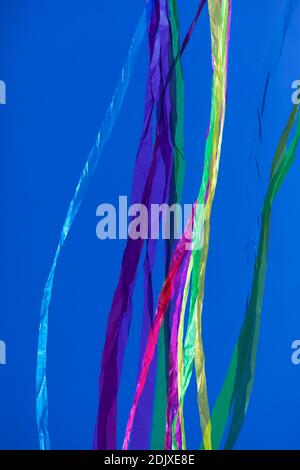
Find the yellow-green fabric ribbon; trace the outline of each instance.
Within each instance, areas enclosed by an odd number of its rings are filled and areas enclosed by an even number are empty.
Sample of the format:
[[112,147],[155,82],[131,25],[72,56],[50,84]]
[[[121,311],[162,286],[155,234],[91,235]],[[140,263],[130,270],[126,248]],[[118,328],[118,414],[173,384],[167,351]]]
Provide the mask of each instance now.
[[[197,204],[204,205],[204,242],[201,249],[194,249],[191,258],[185,289],[178,339],[179,344],[178,351],[178,369],[179,409],[173,424],[173,445],[176,449],[176,444],[174,435],[178,414],[181,420],[183,448],[186,448],[186,440],[184,428],[183,407],[185,394],[191,379],[193,363],[195,362],[197,385],[197,395],[201,429],[203,434],[204,449],[212,449],[211,439],[210,416],[206,382],[205,359],[202,337],[202,311],[204,292],[206,267],[208,255],[210,232],[210,218],[217,181],[221,150],[226,106],[227,74],[228,48],[231,14],[231,0],[224,0],[220,2],[208,1],[210,22],[213,66],[212,100],[209,132],[206,143],[203,177],[197,200]],[[190,284],[191,272],[192,274],[192,281],[189,316],[186,336],[182,347],[186,301]],[[195,220],[194,236],[198,237],[202,230],[202,222]],[[196,238],[193,243],[197,243]]]

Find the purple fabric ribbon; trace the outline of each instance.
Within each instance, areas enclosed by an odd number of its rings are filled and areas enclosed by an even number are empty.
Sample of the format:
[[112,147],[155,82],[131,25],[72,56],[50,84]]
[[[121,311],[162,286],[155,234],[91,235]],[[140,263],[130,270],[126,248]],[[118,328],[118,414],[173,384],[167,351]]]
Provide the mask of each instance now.
[[[149,208],[151,204],[168,202],[173,159],[173,150],[170,132],[170,98],[168,80],[168,76],[170,69],[169,61],[171,42],[167,0],[156,0],[153,6],[149,28],[149,38],[150,60],[148,75],[145,108],[144,126],[135,165],[132,193],[132,203],[142,203]],[[117,411],[117,400],[120,377],[132,314],[132,297],[136,279],[137,269],[143,246],[144,240],[140,239],[134,240],[129,237],[124,253],[121,272],[118,285],[115,291],[107,326],[106,339],[102,356],[102,366],[100,378],[100,401],[94,443],[95,449],[116,449]],[[147,338],[153,315],[152,285],[151,272],[155,254],[155,240],[150,240],[147,244],[147,253],[144,265],[145,273],[145,296],[143,333],[142,337]],[[134,444],[137,448],[144,448],[144,435],[139,431],[140,427],[137,423]],[[156,140],[151,161],[153,124],[152,116],[156,104]],[[151,416],[151,410],[149,406],[143,409],[143,421],[150,422]]]

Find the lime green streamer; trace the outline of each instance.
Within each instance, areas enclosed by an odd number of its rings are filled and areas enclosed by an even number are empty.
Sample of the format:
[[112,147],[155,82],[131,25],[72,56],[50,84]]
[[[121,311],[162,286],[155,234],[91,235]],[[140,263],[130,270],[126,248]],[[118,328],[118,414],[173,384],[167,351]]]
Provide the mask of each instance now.
[[[227,424],[232,409],[232,417],[225,446],[226,450],[233,448],[245,418],[253,386],[262,307],[266,276],[272,204],[294,160],[297,147],[300,137],[300,121],[299,108],[297,104],[292,111],[278,145],[274,158],[271,171],[269,186],[265,198],[262,213],[259,246],[254,269],[252,288],[244,320],[237,345],[234,350],[225,381],[216,403],[211,417],[212,435],[212,445],[214,449],[219,449]],[[287,145],[298,117],[295,134],[288,149]]]
[[[184,398],[191,379],[193,363],[195,362],[200,420],[205,449],[211,449],[210,422],[210,416],[206,382],[205,361],[202,339],[202,309],[204,293],[205,276],[208,254],[210,231],[210,218],[217,181],[220,157],[226,105],[228,42],[230,25],[231,1],[227,0],[220,2],[209,0],[209,10],[214,73],[212,87],[212,101],[209,133],[206,143],[203,175],[200,189],[197,200],[198,204],[205,205],[204,216],[204,246],[200,249],[194,249],[190,262],[193,268],[190,305],[187,331],[183,349],[182,345],[182,337],[184,318],[184,311],[182,311],[179,329],[178,368],[179,410],[173,423],[173,447],[176,448],[176,440],[174,435],[178,414],[183,419],[183,410]],[[202,222],[195,219],[194,242],[202,231]],[[183,448],[185,446],[186,440],[183,423],[181,418]],[[190,284],[190,268],[186,283],[185,296]]]
[[[184,155],[184,84],[182,66],[180,58],[180,36],[178,12],[176,0],[169,0],[169,14],[172,38],[172,49],[175,79],[174,96],[177,105],[173,108],[177,114],[172,117],[171,122],[175,124],[175,129],[171,129],[174,142],[174,157],[173,180],[175,187],[175,198],[175,202],[180,202],[182,193],[185,166]],[[151,448],[159,450],[164,448],[164,438],[166,423],[167,395],[167,368],[168,346],[166,339],[166,326],[164,322],[160,335],[158,347],[158,369],[156,385],[154,410],[151,441]]]
[[233,448],[244,420],[253,386],[258,342],[263,298],[267,268],[268,246],[270,231],[270,227],[272,204],[294,160],[296,150],[300,137],[300,119],[298,119],[296,133],[289,148],[285,148],[295,122],[299,106],[295,106],[291,114],[278,146],[273,163],[271,173],[269,187],[265,199],[262,215],[262,221],[260,238],[258,252],[255,264],[252,291],[247,310],[245,319],[238,343],[238,355],[237,370],[233,394],[233,410],[231,423],[226,443],[225,448]]

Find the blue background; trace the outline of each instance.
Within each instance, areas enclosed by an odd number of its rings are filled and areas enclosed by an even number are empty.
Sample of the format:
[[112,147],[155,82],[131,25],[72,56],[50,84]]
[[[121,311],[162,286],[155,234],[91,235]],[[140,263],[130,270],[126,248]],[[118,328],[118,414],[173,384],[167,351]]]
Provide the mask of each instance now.
[[[108,105],[143,7],[143,1],[55,0],[0,0],[0,78],[7,83],[7,104],[0,107],[1,199],[0,264],[1,282],[0,311],[0,338],[7,344],[7,365],[0,367],[0,449],[30,449],[39,447],[35,419],[35,366],[40,305],[44,286],[52,261],[66,212],[81,171]],[[249,234],[255,225],[277,141],[291,110],[291,83],[299,78],[300,60],[299,7],[294,15],[280,62],[272,79],[266,110],[264,142],[258,154],[263,178],[259,181],[248,159],[262,66],[267,49],[283,10],[284,0],[254,0],[250,2],[233,0],[232,28],[229,61],[228,103],[219,178],[212,218],[212,228],[204,307],[204,333],[210,401],[214,403],[223,381],[244,314],[246,298],[251,279],[252,261]],[[117,282],[125,241],[101,241],[96,238],[96,207],[103,202],[117,203],[119,195],[129,195],[135,156],[142,124],[147,62],[147,45],[145,39],[120,117],[94,177],[87,196],[76,219],[58,265],[50,310],[48,368],[50,434],[53,449],[90,449],[97,408],[98,374],[108,312]],[[246,420],[236,446],[245,449],[299,449],[299,406],[300,368],[291,363],[291,342],[300,337],[299,262],[299,197],[300,151],[274,205],[270,244],[269,263],[254,388]],[[183,59],[186,94],[186,171],[184,202],[193,203],[201,180],[206,129],[209,121],[211,78],[211,60],[208,16],[206,7]],[[119,446],[134,393],[138,359],[143,287],[141,274],[136,289],[133,319],[119,398]],[[200,435],[193,380],[187,399],[188,440],[190,449],[200,447]],[[178,0],[182,35],[186,32],[198,6],[198,0]],[[158,251],[154,293],[160,292],[162,251]]]

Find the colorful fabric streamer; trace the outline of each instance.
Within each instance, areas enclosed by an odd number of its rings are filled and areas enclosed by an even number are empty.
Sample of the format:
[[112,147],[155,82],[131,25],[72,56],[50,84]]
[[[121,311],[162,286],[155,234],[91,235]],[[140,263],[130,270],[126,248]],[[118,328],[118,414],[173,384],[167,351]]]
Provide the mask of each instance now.
[[[176,65],[177,123],[175,135],[174,156],[174,174],[176,193],[175,197],[170,196],[170,206],[175,202],[180,202],[183,180],[182,176],[183,158],[177,157],[178,149],[183,149],[183,118],[184,114],[183,105],[183,83],[182,68],[180,62],[176,59],[180,56],[182,56],[189,42],[197,22],[206,3],[206,0],[201,0],[195,16],[185,37],[180,50],[178,49],[179,43],[179,22],[176,2],[171,1],[169,4],[170,16],[172,31],[174,59]],[[159,339],[158,348],[158,368],[157,372],[155,402],[152,426],[151,449],[164,449],[166,423],[168,382],[169,380],[168,376],[169,364],[168,364],[170,349],[170,316],[167,312],[162,328]],[[172,243],[170,243],[166,266],[166,273],[167,275],[171,255]]]
[[[226,106],[227,72],[228,46],[230,30],[231,8],[231,2],[224,1],[220,4],[216,2],[209,2],[214,74],[213,80],[212,103],[210,127],[206,146],[203,178],[197,201],[201,205],[205,204],[204,225],[204,244],[202,250],[194,250],[190,262],[192,266],[192,285],[188,325],[183,350],[180,344],[178,351],[179,376],[178,383],[180,384],[179,399],[180,410],[173,411],[176,420],[179,414],[183,418],[183,406],[185,394],[191,379],[193,362],[195,361],[198,396],[198,404],[202,431],[206,450],[211,448],[209,405],[207,396],[205,366],[205,359],[202,341],[202,311],[206,266],[208,254],[210,227],[210,218],[213,200],[216,187],[221,149]],[[181,324],[179,330],[179,339],[181,342],[184,322],[184,310],[181,316]],[[188,277],[186,287],[187,293],[189,289],[190,279]],[[177,448],[173,435],[173,447]],[[200,226],[197,231],[202,231]]]
[[[196,204],[205,201],[208,188],[208,184],[210,169],[210,164],[213,160],[217,166],[211,165],[214,169],[213,173],[212,190],[210,198],[210,207],[211,207],[215,186],[218,165],[221,146],[222,135],[224,120],[225,107],[222,108],[225,102],[226,88],[226,71],[224,76],[224,66],[227,71],[227,56],[228,32],[230,21],[230,1],[224,0],[218,9],[213,2],[209,2],[212,33],[212,40],[214,64],[215,73],[214,78],[212,116],[211,125],[214,129],[209,135],[210,144],[206,146],[206,154],[203,177],[201,186]],[[129,443],[133,424],[137,407],[146,382],[148,371],[153,358],[160,328],[165,317],[168,306],[174,294],[174,290],[170,290],[169,283],[176,287],[176,291],[183,292],[179,289],[180,281],[180,264],[177,258],[181,258],[184,263],[184,273],[188,273],[188,264],[189,258],[184,251],[184,236],[177,246],[172,260],[170,270],[160,295],[155,317],[144,357],[142,369],[137,386],[134,400],[127,424],[123,448],[127,450]],[[166,447],[168,447],[170,439],[170,429],[167,425]],[[220,123],[215,115],[216,111],[220,117]],[[220,60],[220,44],[223,52]],[[171,387],[169,394],[172,398],[173,391]],[[201,228],[198,227],[197,233],[201,232]],[[206,215],[210,215],[209,209]],[[193,256],[197,251],[193,251]],[[203,412],[203,406],[200,411]]]
[[70,204],[62,229],[59,242],[46,283],[44,290],[40,313],[37,356],[36,381],[36,415],[40,449],[45,450],[50,449],[50,441],[48,427],[48,409],[47,376],[46,372],[47,362],[48,318],[56,267],[64,244],[83,200],[93,174],[97,167],[104,148],[110,137],[114,126],[122,107],[123,102],[128,88],[139,48],[145,35],[147,17],[145,9],[140,19],[133,37],[132,42],[117,85],[108,109],[101,125],[95,144],[90,153],[83,169],[73,198]]
[[[180,49],[179,26],[176,0],[170,0],[167,2],[168,8],[168,14],[170,26],[170,51],[169,70],[166,82],[162,91],[161,99],[168,97],[169,101],[170,115],[168,123],[172,140],[173,165],[169,188],[169,195],[167,195],[169,206],[180,201],[184,176],[185,163],[184,160],[184,133],[183,129],[184,119],[184,87],[181,63]],[[132,432],[131,449],[144,449],[150,447],[153,402],[155,387],[156,363],[154,363],[151,368],[142,399],[141,400]],[[150,233],[146,245],[146,251],[143,268],[144,272],[144,300],[143,323],[141,335],[140,360],[140,369],[146,345],[146,341],[153,321],[153,313],[154,306],[152,276],[153,268],[155,262],[157,241],[151,239]],[[170,240],[165,240],[165,253],[166,265],[168,265],[171,254],[172,244],[173,239],[172,234]],[[161,118],[158,113],[158,120]],[[169,185],[165,185],[166,190]],[[163,147],[161,149],[163,153]]]
[[[168,387],[166,420],[165,449],[186,449],[183,408],[185,394],[189,385],[194,362],[196,371],[198,404],[204,449],[216,448],[216,439],[222,436],[231,411],[232,415],[225,447],[230,449],[234,445],[245,416],[253,384],[260,319],[266,271],[269,232],[272,203],[292,163],[300,137],[300,126],[298,121],[295,136],[287,149],[287,145],[298,114],[298,105],[294,108],[279,144],[273,163],[269,185],[262,214],[262,223],[259,247],[255,267],[252,290],[238,344],[235,350],[225,383],[211,418],[206,385],[205,358],[202,339],[202,312],[206,267],[208,256],[211,211],[216,188],[221,150],[226,106],[228,55],[231,15],[231,0],[216,1],[208,0],[212,44],[213,70],[212,102],[210,124],[206,145],[203,176],[197,200],[193,207],[193,214],[181,239],[174,250],[167,275],[158,302],[141,365],[133,403],[127,423],[123,445],[123,449],[128,449],[132,438],[137,411],[141,401],[153,362],[160,332],[166,318],[170,319],[171,325],[170,343],[161,335],[160,347],[170,351],[167,366],[159,362],[162,372],[168,371],[168,379],[162,379],[160,383]],[[270,77],[280,57],[287,29],[295,3],[291,1],[287,3],[283,23],[282,35],[279,42],[274,42],[270,62],[271,66],[266,78],[258,109],[258,119],[259,139],[262,140],[262,123]],[[189,239],[186,232],[193,232],[195,240],[204,229],[204,246],[199,250],[187,251],[186,246]],[[185,310],[190,292],[190,308],[186,335],[184,340]],[[204,204],[204,224],[195,217],[197,208]],[[159,439],[152,441],[152,446],[160,445],[161,434],[164,418],[160,417],[158,428],[160,433]],[[164,402],[156,401],[155,411],[164,411]],[[157,398],[164,397],[161,388],[157,388]]]
[[[129,85],[139,48],[147,31],[149,52],[143,126],[135,162],[131,194],[131,204],[143,204],[149,211],[152,204],[173,204],[181,201],[184,179],[184,80],[181,60],[206,2],[208,6],[213,70],[209,128],[206,139],[201,183],[191,215],[179,241],[175,240],[174,232],[164,246],[164,259],[165,279],[155,309],[153,289],[153,272],[156,259],[157,241],[151,237],[151,223],[147,235],[136,239],[129,235],[123,255],[119,279],[114,294],[108,318],[99,379],[99,404],[94,436],[93,449],[117,449],[118,407],[119,387],[133,310],[133,300],[138,270],[143,251],[144,298],[139,359],[136,388],[125,431],[122,449],[187,449],[184,409],[186,393],[190,384],[194,366],[197,385],[197,400],[201,432],[199,443],[202,449],[233,449],[245,419],[253,387],[267,267],[272,205],[294,161],[300,138],[300,105],[295,105],[279,141],[274,158],[260,216],[259,241],[251,281],[251,288],[244,319],[223,386],[211,414],[207,387],[205,357],[202,334],[202,320],[206,273],[209,251],[212,209],[217,185],[227,102],[228,64],[232,0],[200,0],[196,14],[180,47],[180,25],[176,0],[146,0],[146,7],[138,24],[118,83],[94,145],[84,166],[64,223],[57,248],[44,290],[41,308],[38,341],[36,380],[36,413],[40,449],[50,449],[48,423],[47,360],[48,318],[56,267],[65,242],[119,114]],[[272,77],[280,59],[293,13],[300,0],[286,0],[279,30],[274,36],[264,64],[262,84],[259,90],[250,148],[250,161],[255,163],[256,174],[261,178],[258,150],[264,138],[263,131],[268,92]],[[252,238],[248,246],[256,243]]]
[[186,249],[186,245],[190,243],[193,228],[192,217],[181,239],[177,245],[172,258],[169,271],[160,294],[152,327],[145,352],[134,399],[127,424],[123,446],[124,451],[128,449],[133,424],[138,404],[145,385],[149,369],[154,356],[160,330],[166,314],[169,305],[171,300],[178,291],[178,287],[180,280],[180,268],[183,262],[188,263],[188,258],[187,254],[191,253]]
[[[170,67],[169,60],[172,43],[168,10],[168,4],[166,0],[157,0],[154,4],[149,33],[150,60],[145,112],[145,122],[139,151],[136,162],[132,193],[134,202],[141,203],[148,207],[153,203],[168,203],[171,180],[173,161],[173,146],[170,120],[172,105],[170,98],[169,79]],[[129,327],[132,315],[132,298],[138,265],[144,241],[141,237],[137,240],[129,238],[125,250],[122,263],[122,269],[118,285],[115,292],[109,317],[101,367],[99,408],[95,444],[98,449],[116,449],[117,408],[117,399],[119,382],[122,369],[124,353],[127,341]],[[145,279],[146,299],[144,306],[144,319],[153,315],[146,295],[151,293],[151,272],[155,254],[155,245],[154,240],[148,240],[145,269],[148,274]],[[152,159],[151,161],[152,114],[155,104],[157,108],[156,119],[156,134]],[[163,168],[159,176],[157,168]]]
[[[133,201],[149,206],[154,203],[162,204],[180,198],[182,187],[184,163],[183,158],[183,83],[180,59],[177,10],[175,1],[168,2],[157,0],[154,4],[149,34],[150,59],[146,100],[144,126],[134,172],[132,196]],[[118,389],[123,360],[132,313],[132,301],[138,264],[144,240],[135,240],[129,239],[126,247],[122,262],[122,269],[109,316],[101,367],[99,409],[94,442],[94,448],[109,449],[116,448],[117,406]],[[148,238],[144,266],[145,301],[144,306],[141,350],[144,354],[145,344],[153,319],[152,268],[154,263],[156,247],[156,241]],[[150,403],[152,392],[150,379],[149,387],[146,391],[143,412],[141,425],[137,422],[133,433],[132,448],[145,448],[151,428],[152,408]],[[156,118],[156,139],[154,144],[153,157],[151,161],[152,116],[155,105],[157,109]],[[195,18],[184,41],[186,48],[196,23]],[[160,167],[164,168],[162,174],[158,172]],[[170,63],[168,57],[172,58]]]

